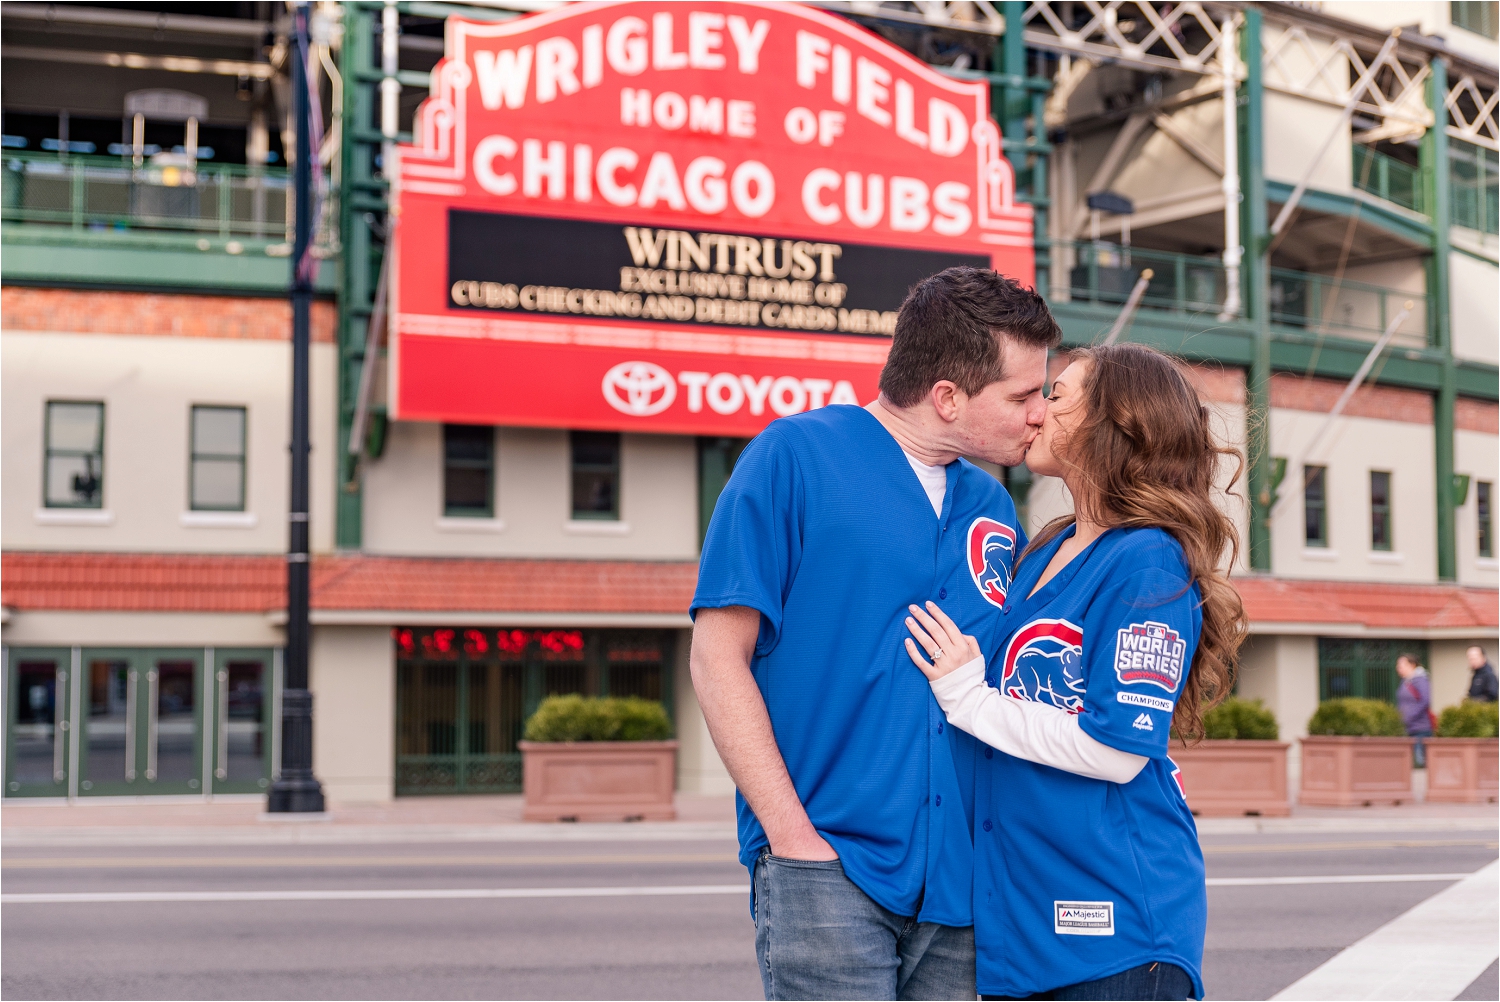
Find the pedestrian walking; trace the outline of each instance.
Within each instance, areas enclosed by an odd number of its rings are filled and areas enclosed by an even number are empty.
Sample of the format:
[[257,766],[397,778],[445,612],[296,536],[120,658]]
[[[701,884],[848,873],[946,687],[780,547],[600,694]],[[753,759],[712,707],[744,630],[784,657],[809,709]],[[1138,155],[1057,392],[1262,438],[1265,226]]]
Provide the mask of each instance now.
[[1425,768],[1425,755],[1424,738],[1433,736],[1435,729],[1435,718],[1431,709],[1431,690],[1429,674],[1412,653],[1403,653],[1397,657],[1396,670],[1401,680],[1397,690],[1396,703],[1408,735],[1415,738],[1414,753],[1415,768]]
[[1496,702],[1500,697],[1500,682],[1497,678],[1496,671],[1488,659],[1486,650],[1481,645],[1473,645],[1468,648],[1466,653],[1471,672],[1471,678],[1467,699],[1478,702]]
[[949,729],[928,686],[902,653],[903,609],[935,593],[945,598],[956,620],[988,640],[996,638],[1015,559],[1027,539],[1003,485],[961,456],[1016,466],[1041,426],[1047,350],[1060,342],[1060,330],[1038,293],[990,270],[956,266],[915,285],[900,309],[877,400],[867,408],[836,404],[777,420],[746,447],[714,511],[703,548],[695,598],[691,668],[696,694],[716,746],[736,785],[741,860],[750,870],[759,967],[767,999],[974,999],[972,841],[963,801],[972,775],[961,782]]

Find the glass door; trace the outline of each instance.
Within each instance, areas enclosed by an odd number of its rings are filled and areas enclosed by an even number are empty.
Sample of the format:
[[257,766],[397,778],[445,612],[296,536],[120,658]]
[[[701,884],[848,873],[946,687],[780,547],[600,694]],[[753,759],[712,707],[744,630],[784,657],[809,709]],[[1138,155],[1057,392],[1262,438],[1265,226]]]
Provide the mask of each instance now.
[[6,653],[5,796],[67,796],[68,763],[70,650],[64,648],[7,648]]
[[272,769],[271,710],[273,652],[269,649],[221,649],[215,649],[213,734],[211,744],[212,770],[212,792],[217,793],[260,793],[269,786]]
[[203,650],[87,649],[83,650],[83,687],[79,793],[87,795],[201,794],[204,711]]

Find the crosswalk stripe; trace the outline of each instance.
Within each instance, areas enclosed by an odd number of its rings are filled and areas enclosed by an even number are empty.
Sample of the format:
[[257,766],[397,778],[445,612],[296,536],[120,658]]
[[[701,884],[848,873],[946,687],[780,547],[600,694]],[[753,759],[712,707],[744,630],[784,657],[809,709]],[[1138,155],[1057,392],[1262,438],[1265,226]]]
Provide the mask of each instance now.
[[1325,1000],[1329,1002],[1352,1000],[1454,999],[1500,956],[1496,930],[1500,925],[1500,862],[1495,862],[1429,898],[1358,941],[1272,998],[1276,1000]]

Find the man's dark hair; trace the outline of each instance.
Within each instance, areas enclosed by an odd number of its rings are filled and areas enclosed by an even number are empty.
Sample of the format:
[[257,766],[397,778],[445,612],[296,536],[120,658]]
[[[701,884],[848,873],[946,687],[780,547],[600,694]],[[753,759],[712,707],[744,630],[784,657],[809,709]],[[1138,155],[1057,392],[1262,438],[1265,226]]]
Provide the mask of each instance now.
[[914,406],[939,380],[951,380],[967,394],[975,395],[1004,375],[1002,336],[1034,347],[1053,348],[1061,342],[1061,331],[1043,298],[1032,289],[988,269],[964,266],[947,268],[912,287],[898,314],[893,342],[878,384],[882,393],[897,407]]

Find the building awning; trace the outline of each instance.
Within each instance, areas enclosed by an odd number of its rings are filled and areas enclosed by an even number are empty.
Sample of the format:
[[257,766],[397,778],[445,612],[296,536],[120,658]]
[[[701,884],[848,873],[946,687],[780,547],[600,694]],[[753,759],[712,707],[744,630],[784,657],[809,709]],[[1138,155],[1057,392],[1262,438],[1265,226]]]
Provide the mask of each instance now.
[[1500,614],[1500,593],[1495,589],[1474,588],[1451,585],[1427,585],[1293,579],[1257,576],[1234,579],[1244,602],[1252,633],[1457,639],[1496,635]]
[[[425,624],[520,625],[545,619],[558,625],[683,626],[696,582],[697,562],[536,559],[461,559],[350,554],[314,557],[312,572],[312,619],[318,624]],[[7,610],[238,613],[278,616],[285,607],[285,562],[281,556],[46,552],[6,552],[0,559],[0,601]],[[1246,576],[1235,579],[1255,634],[1460,638],[1495,636],[1500,625],[1500,591],[1459,586],[1353,582]]]

